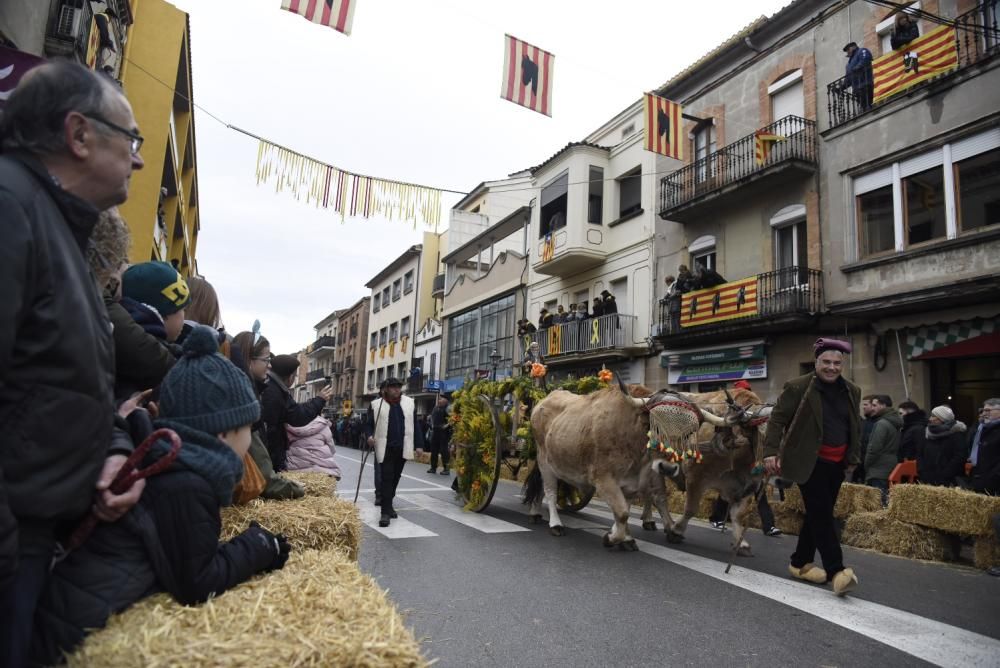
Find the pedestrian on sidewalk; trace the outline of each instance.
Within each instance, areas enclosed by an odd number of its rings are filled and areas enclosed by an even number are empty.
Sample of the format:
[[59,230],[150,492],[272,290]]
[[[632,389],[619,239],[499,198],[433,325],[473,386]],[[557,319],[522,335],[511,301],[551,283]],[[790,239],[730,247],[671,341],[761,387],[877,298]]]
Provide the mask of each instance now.
[[[765,441],[763,464],[768,475],[778,475],[799,485],[805,508],[805,517],[789,567],[792,577],[816,584],[831,582],[834,593],[841,596],[856,588],[859,580],[852,569],[844,566],[842,549],[836,532],[833,511],[841,485],[859,461],[860,443],[860,388],[842,377],[844,355],[851,353],[851,344],[840,340],[819,338],[814,344],[815,368],[813,372],[786,382],[771,415]],[[821,555],[823,568],[816,566],[813,562],[817,549]]]
[[883,508],[887,505],[889,485],[888,479],[898,462],[897,457],[903,422],[897,411],[892,408],[892,399],[887,395],[877,393],[872,400],[873,415],[878,419],[871,435],[865,460],[866,485],[880,489]]
[[422,451],[424,447],[423,434],[418,423],[413,399],[402,395],[402,381],[391,376],[385,380],[382,387],[382,397],[373,401],[368,410],[374,433],[368,439],[369,446],[375,448],[376,459],[381,468],[381,508],[380,527],[387,527],[397,514],[394,508],[394,497],[406,460],[413,460],[415,450]]

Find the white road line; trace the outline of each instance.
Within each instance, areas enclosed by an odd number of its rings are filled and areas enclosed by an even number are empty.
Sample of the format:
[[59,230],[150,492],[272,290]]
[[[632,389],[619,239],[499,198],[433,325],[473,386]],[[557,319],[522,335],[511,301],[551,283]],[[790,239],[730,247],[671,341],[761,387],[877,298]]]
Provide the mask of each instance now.
[[[411,488],[397,488],[397,494],[409,492],[427,492],[438,493],[444,490],[434,488],[422,487],[413,487]],[[339,490],[338,495],[344,498],[353,498],[354,492],[353,490]],[[360,488],[360,494],[373,494],[376,490],[373,488]],[[448,487],[447,491],[453,493],[455,492]]]
[[[980,634],[904,611],[853,597],[837,598],[830,590],[755,571],[735,565],[728,575],[724,573],[725,563],[642,540],[636,540],[642,551],[657,558],[673,563],[792,607],[936,665],[963,668],[975,666],[997,666],[1000,655],[1000,641]],[[588,507],[584,512],[611,520],[611,513]],[[864,587],[864,573],[859,573],[860,583]],[[634,518],[629,524],[640,524]]]
[[531,529],[495,518],[484,514],[467,512],[452,503],[431,497],[425,494],[404,494],[397,497],[403,500],[412,503],[424,509],[464,525],[485,533],[500,533],[523,532],[531,531]]
[[[450,485],[448,486],[441,485],[430,481],[403,473],[401,477],[411,479],[436,488],[444,490],[450,490]],[[362,460],[344,456],[338,452],[337,457],[360,464]],[[371,466],[374,458],[374,454],[367,459],[366,466]]]
[[389,527],[378,527],[380,516],[380,508],[375,506],[369,501],[360,499],[357,505],[362,522],[381,534],[391,539],[433,537],[437,534],[400,516],[391,520]]

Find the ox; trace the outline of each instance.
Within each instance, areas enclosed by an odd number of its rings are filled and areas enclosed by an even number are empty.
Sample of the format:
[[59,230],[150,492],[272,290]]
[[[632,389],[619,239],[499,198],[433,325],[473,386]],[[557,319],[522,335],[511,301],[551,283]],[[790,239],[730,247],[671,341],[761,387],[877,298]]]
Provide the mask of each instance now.
[[[698,394],[678,393],[679,397],[697,406],[706,418],[710,415],[724,413],[724,427],[720,427],[715,420],[706,419],[697,432],[697,446],[702,455],[702,461],[684,460],[682,467],[686,488],[684,516],[671,527],[666,527],[667,541],[677,543],[682,541],[689,521],[697,512],[702,496],[710,489],[717,489],[721,498],[729,503],[729,514],[733,527],[733,548],[741,555],[751,555],[749,543],[745,540],[740,518],[757,487],[763,479],[763,473],[756,474],[753,469],[757,459],[757,445],[762,437],[760,432],[769,410],[751,390],[739,389],[731,395],[726,391]],[[647,503],[643,513],[644,528],[649,520],[650,510]]]
[[[530,504],[532,519],[540,519],[542,497],[548,506],[550,533],[559,536],[565,534],[557,509],[557,482],[562,480],[585,492],[595,491],[607,502],[613,513],[614,524],[603,540],[605,546],[620,546],[628,551],[638,548],[628,529],[629,504],[625,498],[649,492],[669,528],[673,525],[666,507],[665,488],[659,476],[677,477],[680,468],[647,448],[650,419],[645,406],[655,404],[661,392],[647,398],[629,397],[619,380],[620,389],[608,388],[586,395],[578,395],[562,390],[553,391],[534,407],[530,419],[537,450],[536,463],[525,484],[524,503]],[[724,419],[712,415],[709,419],[719,427],[725,424]]]

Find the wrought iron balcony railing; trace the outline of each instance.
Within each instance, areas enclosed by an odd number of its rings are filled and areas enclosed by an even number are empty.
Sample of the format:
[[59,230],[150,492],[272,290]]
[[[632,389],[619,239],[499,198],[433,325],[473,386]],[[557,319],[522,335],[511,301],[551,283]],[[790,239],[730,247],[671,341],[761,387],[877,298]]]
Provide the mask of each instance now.
[[817,160],[816,122],[790,114],[759,130],[717,150],[662,178],[660,192],[660,215],[666,219],[674,209],[726,187],[754,178],[772,166],[791,161],[799,161],[815,165]]
[[335,337],[328,335],[324,335],[315,340],[311,348],[312,353],[325,348],[335,348],[336,344],[336,340]]
[[[990,0],[980,4],[975,8],[957,17],[954,22],[957,64],[955,68],[899,91],[910,92],[950,76],[1000,53],[1000,27],[998,23],[1000,8],[995,0]],[[827,85],[829,124],[832,129],[896,99],[897,95],[891,95],[873,103],[874,83],[871,70],[854,76],[850,82],[846,76]]]
[[[782,316],[793,315],[813,315],[823,310],[822,272],[805,267],[791,266],[702,290],[661,300],[657,337],[669,337],[681,334],[695,334],[710,330],[758,323],[762,324]],[[747,306],[741,311],[733,306],[741,298]],[[693,299],[701,303],[691,308]],[[722,298],[715,300],[715,292]],[[695,309],[700,316],[694,318]]]
[[306,382],[313,382],[325,379],[326,376],[329,375],[327,369],[316,369],[307,372],[306,378]]
[[432,284],[432,297],[435,297],[443,295],[445,287],[445,274],[439,274],[434,277]]
[[531,343],[538,342],[541,354],[546,358],[553,358],[570,354],[584,354],[617,349],[622,349],[631,345],[633,340],[633,328],[637,319],[635,315],[621,314],[609,314],[586,320],[555,324],[522,337],[521,343],[522,353],[526,353]]

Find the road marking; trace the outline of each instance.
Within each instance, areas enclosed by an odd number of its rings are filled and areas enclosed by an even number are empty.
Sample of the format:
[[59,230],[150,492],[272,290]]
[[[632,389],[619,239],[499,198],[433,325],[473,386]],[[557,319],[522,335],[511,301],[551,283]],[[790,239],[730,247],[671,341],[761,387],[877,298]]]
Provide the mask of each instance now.
[[[425,479],[413,476],[403,473],[401,477],[410,479],[443,490],[450,490],[450,486],[441,485],[427,480]],[[360,464],[362,460],[345,456],[338,453],[337,457],[346,460]],[[366,466],[372,466],[372,461],[375,457],[371,455],[366,463]]]
[[360,499],[357,505],[362,522],[376,531],[390,539],[429,537],[437,536],[437,534],[400,516],[391,520],[389,527],[379,527],[378,523],[381,515],[380,508],[373,505],[371,501]]
[[[425,487],[414,487],[410,488],[397,488],[397,494],[409,492],[427,492],[438,493],[445,490]],[[337,493],[342,497],[347,498],[353,498],[354,491],[350,490],[341,490]],[[361,488],[359,494],[372,494],[377,491],[373,488]],[[448,491],[454,494],[454,491],[449,488],[446,490]]]
[[[837,598],[829,589],[774,576],[735,565],[727,576],[724,572],[726,563],[637,539],[637,543],[645,553],[792,607],[936,665],[963,668],[974,666],[996,666],[1000,650],[1000,641],[980,634],[904,611],[854,597]],[[585,512],[612,520],[612,514],[589,508]],[[864,573],[859,578],[863,587]]]
[[531,531],[530,528],[507,522],[485,514],[468,512],[453,504],[424,494],[405,494],[398,497],[431,512],[464,525],[485,533],[500,533],[523,532]]

